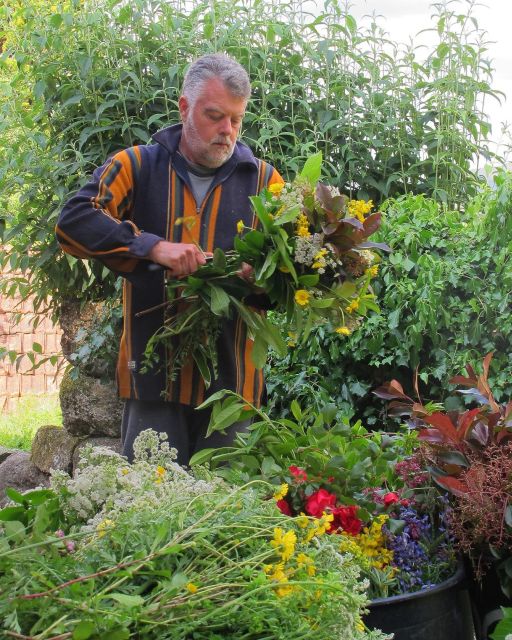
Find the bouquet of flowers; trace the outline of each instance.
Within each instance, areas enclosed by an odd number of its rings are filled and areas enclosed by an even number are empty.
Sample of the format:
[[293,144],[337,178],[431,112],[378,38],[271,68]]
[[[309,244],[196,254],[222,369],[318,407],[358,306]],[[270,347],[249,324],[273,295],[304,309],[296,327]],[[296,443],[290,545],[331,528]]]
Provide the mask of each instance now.
[[[268,345],[283,355],[287,347],[278,329],[271,320],[250,305],[249,298],[259,293],[265,295],[269,307],[286,315],[290,332],[304,340],[313,325],[328,321],[339,336],[349,335],[369,311],[379,311],[369,283],[377,275],[380,258],[374,249],[389,250],[385,244],[372,242],[367,239],[381,226],[380,212],[371,213],[372,201],[351,200],[336,189],[320,182],[322,157],[319,152],[306,161],[303,169],[293,182],[273,185],[250,199],[258,222],[258,228],[248,228],[240,221],[233,251],[227,253],[217,248],[210,262],[184,280],[171,280],[167,282],[168,314],[164,324],[148,343],[145,360],[150,363],[156,358],[155,347],[162,342],[173,351],[173,376],[183,364],[191,358],[195,360],[207,384],[216,373],[216,340],[222,319],[238,312],[246,323],[254,343],[252,358],[257,368],[264,366]],[[243,264],[252,267],[253,281],[249,282],[239,276]]]

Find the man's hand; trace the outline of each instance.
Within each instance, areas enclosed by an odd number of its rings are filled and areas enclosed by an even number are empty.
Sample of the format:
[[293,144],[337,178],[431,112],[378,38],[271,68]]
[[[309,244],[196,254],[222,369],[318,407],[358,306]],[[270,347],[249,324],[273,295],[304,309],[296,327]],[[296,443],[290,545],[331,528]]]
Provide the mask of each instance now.
[[206,263],[205,255],[193,244],[175,243],[161,240],[153,247],[147,256],[150,260],[167,268],[173,277],[186,276],[196,271],[198,268]]

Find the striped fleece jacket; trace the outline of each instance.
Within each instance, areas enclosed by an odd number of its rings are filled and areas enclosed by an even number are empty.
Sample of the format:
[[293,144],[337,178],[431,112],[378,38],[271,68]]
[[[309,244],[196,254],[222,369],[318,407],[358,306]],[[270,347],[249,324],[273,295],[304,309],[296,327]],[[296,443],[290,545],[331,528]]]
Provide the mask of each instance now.
[[[123,302],[124,320],[117,369],[117,380],[120,397],[150,401],[167,400],[197,407],[206,397],[205,385],[195,364],[191,362],[182,367],[176,381],[167,381],[165,369],[161,364],[145,374],[140,371],[146,342],[163,323],[164,311],[159,309],[137,317],[138,312],[157,306],[165,300],[164,273],[148,271],[148,253],[161,238],[174,242],[189,242],[193,239],[206,251],[232,249],[238,220],[242,219],[245,225],[254,227],[256,223],[248,198],[264,187],[283,180],[271,165],[256,159],[246,144],[237,141],[233,156],[218,169],[203,203],[195,203],[184,159],[177,151],[181,134],[181,124],[159,131],[153,138],[154,144],[135,146],[116,154],[93,173],[93,179],[68,201],[61,213],[56,228],[57,239],[65,252],[80,258],[96,258],[124,278]],[[251,403],[260,404],[264,388],[262,373],[254,368],[251,359],[252,340],[248,337],[245,323],[238,317],[224,321],[218,343],[219,375],[208,390],[208,395],[222,388],[235,390]],[[177,218],[194,216],[197,223],[189,227],[175,224]],[[170,355],[160,352],[160,364]]]

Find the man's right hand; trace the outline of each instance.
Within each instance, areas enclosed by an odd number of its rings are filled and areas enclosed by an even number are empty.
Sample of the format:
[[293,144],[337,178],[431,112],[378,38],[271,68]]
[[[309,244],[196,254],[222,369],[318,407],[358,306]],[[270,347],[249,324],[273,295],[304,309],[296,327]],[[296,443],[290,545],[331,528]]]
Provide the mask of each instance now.
[[147,257],[153,262],[161,265],[168,269],[173,277],[187,276],[196,271],[198,268],[206,263],[205,255],[193,244],[173,243],[162,240],[153,246]]

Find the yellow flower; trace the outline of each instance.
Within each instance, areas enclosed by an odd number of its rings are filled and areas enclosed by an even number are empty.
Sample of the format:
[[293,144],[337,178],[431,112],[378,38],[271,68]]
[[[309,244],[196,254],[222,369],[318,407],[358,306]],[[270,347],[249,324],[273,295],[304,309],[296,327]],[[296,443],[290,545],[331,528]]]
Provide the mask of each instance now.
[[156,469],[155,472],[156,475],[155,482],[156,483],[158,484],[162,482],[166,472],[165,468],[159,465]]
[[371,277],[376,277],[378,273],[379,269],[379,265],[374,265],[370,267],[369,267],[367,271],[368,275]]
[[335,329],[335,332],[341,335],[345,335],[346,336],[350,335],[351,331],[347,326],[340,326]]
[[115,526],[115,524],[112,520],[108,519],[105,519],[97,525],[96,530],[98,534],[98,537],[102,537],[106,534],[106,530]]
[[288,560],[292,557],[295,550],[295,546],[297,541],[297,536],[291,529],[284,534],[282,528],[276,527],[274,530],[274,538],[270,544],[281,556],[282,561],[284,562]]
[[193,594],[197,592],[198,590],[198,588],[194,583],[190,582],[186,585],[186,588],[189,592]]
[[284,186],[284,183],[275,183],[268,186],[268,190],[272,195],[279,196]]
[[367,202],[363,200],[350,200],[347,205],[349,214],[353,217],[356,217],[359,221],[364,222],[365,216],[370,212],[373,207],[373,203],[372,199]]
[[347,313],[351,313],[359,308],[360,302],[360,301],[357,297],[356,299],[352,300],[348,306],[346,307],[346,311]]
[[310,520],[304,513],[302,513],[297,517],[296,521],[299,527],[304,529],[308,527]]
[[301,306],[307,306],[309,302],[310,297],[310,293],[308,291],[304,290],[297,290],[294,297],[297,304]]
[[284,483],[282,483],[278,491],[275,492],[273,498],[277,501],[282,500],[284,497],[288,492],[288,484]]
[[126,475],[129,474],[129,469],[127,468],[123,468],[121,471],[122,475]]
[[244,223],[242,219],[240,219],[237,223],[237,233],[240,234],[242,233],[245,227]]
[[302,213],[297,217],[296,226],[296,232],[297,236],[302,237],[310,237],[309,228],[309,221],[306,215]]

